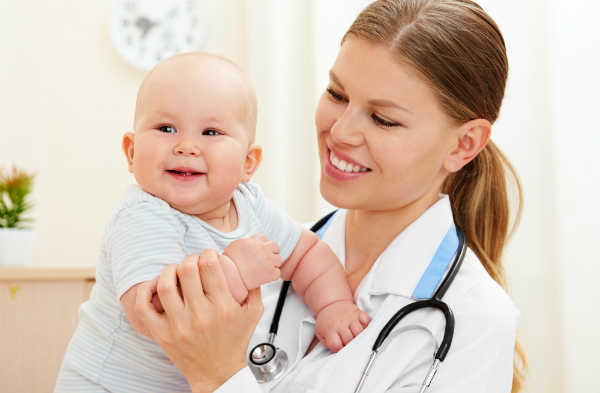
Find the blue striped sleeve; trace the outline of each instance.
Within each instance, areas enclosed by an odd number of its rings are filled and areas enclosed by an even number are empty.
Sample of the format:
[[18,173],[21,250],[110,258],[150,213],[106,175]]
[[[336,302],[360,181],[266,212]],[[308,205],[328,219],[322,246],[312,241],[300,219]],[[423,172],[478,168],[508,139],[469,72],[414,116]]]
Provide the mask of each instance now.
[[276,208],[274,204],[265,197],[263,192],[258,185],[250,182],[244,185],[251,191],[255,198],[253,202],[256,216],[262,226],[266,230],[264,234],[269,240],[277,243],[280,249],[280,254],[282,261],[286,261],[296,246],[299,240],[301,232],[301,224],[295,221],[286,213]]
[[113,276],[115,288],[119,299],[130,288],[139,283],[153,279],[161,273],[164,267],[172,263],[180,263],[186,255],[183,235],[180,225],[167,209],[154,203],[142,202],[120,212],[113,225],[107,244],[107,256]]

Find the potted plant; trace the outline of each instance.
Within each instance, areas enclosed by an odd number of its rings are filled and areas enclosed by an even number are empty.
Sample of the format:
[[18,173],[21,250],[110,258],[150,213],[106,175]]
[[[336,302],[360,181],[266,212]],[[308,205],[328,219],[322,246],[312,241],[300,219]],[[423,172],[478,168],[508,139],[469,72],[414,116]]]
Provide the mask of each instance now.
[[31,258],[35,239],[35,232],[31,229],[24,225],[33,219],[23,217],[33,206],[27,199],[32,190],[34,175],[19,170],[14,166],[12,172],[8,171],[0,170],[0,266],[22,266],[27,264]]

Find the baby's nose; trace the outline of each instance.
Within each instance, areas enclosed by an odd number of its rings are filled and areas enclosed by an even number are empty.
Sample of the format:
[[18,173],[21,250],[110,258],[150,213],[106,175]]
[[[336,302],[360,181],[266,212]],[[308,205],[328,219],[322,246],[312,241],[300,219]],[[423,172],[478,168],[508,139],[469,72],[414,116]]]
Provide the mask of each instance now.
[[193,142],[189,140],[186,140],[181,143],[175,147],[174,152],[175,155],[184,155],[199,156],[200,154],[200,150]]

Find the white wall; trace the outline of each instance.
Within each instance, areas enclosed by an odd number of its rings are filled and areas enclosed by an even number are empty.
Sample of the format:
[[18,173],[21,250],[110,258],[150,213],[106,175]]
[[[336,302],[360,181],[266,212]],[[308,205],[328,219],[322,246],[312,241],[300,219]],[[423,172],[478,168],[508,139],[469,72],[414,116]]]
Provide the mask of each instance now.
[[[75,0],[29,0],[25,1],[0,1],[0,117],[3,123],[0,132],[0,165],[16,164],[38,174],[33,198],[36,207],[33,216],[38,237],[32,263],[36,265],[88,265],[96,263],[105,222],[122,197],[126,187],[135,180],[128,172],[120,146],[123,133],[131,130],[137,89],[146,73],[130,66],[120,58],[109,42],[107,20],[114,0],[79,1]],[[241,65],[245,66],[245,8],[242,0],[212,0],[207,3],[212,18],[211,31],[205,49],[226,56]]]
[[[600,267],[595,245],[600,239],[600,208],[593,198],[600,193],[600,139],[596,116],[599,107],[600,31],[594,17],[600,10],[600,3],[592,0],[574,0],[569,3],[556,0],[480,0],[480,4],[498,21],[506,39],[511,67],[508,90],[500,118],[492,135],[519,171],[525,191],[525,208],[522,223],[507,255],[512,297],[522,313],[521,327],[531,366],[530,392],[556,393],[600,390],[593,358],[600,347],[600,312],[593,299]],[[33,215],[38,236],[33,264],[50,266],[95,264],[104,223],[133,179],[128,173],[120,149],[120,137],[131,128],[136,90],[144,75],[121,60],[108,41],[107,19],[113,0],[2,1],[0,10],[0,165],[15,163],[38,174]],[[332,209],[318,194],[318,166],[313,118],[316,103],[327,82],[327,73],[335,58],[343,34],[366,0],[210,0],[211,32],[205,49],[229,57],[245,69],[255,84],[259,99],[258,142],[264,145],[265,159],[255,178],[275,204],[300,221],[313,220]]]

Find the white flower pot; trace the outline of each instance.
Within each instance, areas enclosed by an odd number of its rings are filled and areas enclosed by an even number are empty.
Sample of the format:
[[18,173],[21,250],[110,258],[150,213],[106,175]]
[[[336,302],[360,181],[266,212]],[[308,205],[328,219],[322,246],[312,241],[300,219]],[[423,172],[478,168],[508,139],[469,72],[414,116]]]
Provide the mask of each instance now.
[[25,266],[31,259],[35,241],[35,232],[30,229],[4,228],[0,228],[0,266],[8,267]]

